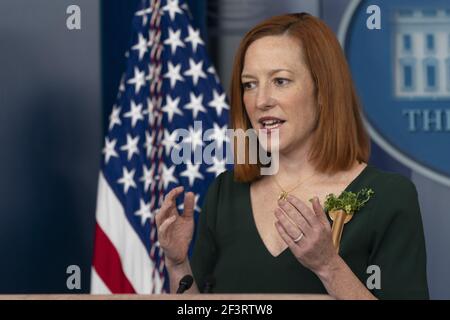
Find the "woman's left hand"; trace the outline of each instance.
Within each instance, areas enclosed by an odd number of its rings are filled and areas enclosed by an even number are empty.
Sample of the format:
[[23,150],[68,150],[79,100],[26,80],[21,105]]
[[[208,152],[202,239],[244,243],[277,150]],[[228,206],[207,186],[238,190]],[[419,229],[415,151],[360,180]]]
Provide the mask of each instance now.
[[305,203],[295,196],[289,195],[286,200],[278,200],[279,207],[275,210],[275,215],[277,219],[275,225],[280,235],[287,244],[294,255],[300,263],[312,271],[317,274],[323,272],[335,262],[338,256],[332,243],[331,228],[325,213],[317,197],[313,199],[312,203],[314,211],[309,208]]

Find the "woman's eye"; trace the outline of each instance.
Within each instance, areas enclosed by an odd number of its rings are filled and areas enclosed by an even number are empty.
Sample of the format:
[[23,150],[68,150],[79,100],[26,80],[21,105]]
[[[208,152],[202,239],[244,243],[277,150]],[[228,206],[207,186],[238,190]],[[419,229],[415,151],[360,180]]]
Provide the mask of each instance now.
[[280,86],[284,86],[288,84],[290,81],[289,79],[281,78],[277,78],[274,80],[276,85]]
[[246,82],[242,83],[242,85],[244,89],[245,90],[249,90],[254,88],[255,86],[256,85],[252,82]]

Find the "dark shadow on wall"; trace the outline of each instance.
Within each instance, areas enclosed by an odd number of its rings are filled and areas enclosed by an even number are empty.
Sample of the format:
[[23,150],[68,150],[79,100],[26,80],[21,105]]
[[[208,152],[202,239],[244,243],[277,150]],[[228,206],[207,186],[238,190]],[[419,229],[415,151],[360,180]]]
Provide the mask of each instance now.
[[[2,177],[0,181],[0,253],[2,258],[0,265],[0,293],[80,293],[89,292],[90,267],[92,254],[96,189],[100,156],[100,119],[89,96],[98,94],[82,92],[79,88],[44,77],[47,73],[40,65],[42,54],[38,54],[35,48],[26,46],[26,35],[4,30],[0,35],[0,43],[5,46],[0,59],[2,70],[0,77],[0,143],[2,147],[0,162]],[[81,270],[81,290],[69,291],[66,286],[68,265],[78,265]]]

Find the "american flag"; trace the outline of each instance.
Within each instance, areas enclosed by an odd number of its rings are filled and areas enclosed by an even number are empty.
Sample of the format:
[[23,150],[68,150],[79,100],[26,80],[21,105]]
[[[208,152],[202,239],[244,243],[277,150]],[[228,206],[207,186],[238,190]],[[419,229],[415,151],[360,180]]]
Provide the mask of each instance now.
[[[180,147],[175,130],[183,127],[190,133],[186,141],[196,148],[204,148],[207,144],[202,137],[202,132],[194,126],[194,121],[201,121],[202,130],[213,129],[210,138],[219,144],[227,142],[226,133],[229,107],[215,71],[208,59],[204,41],[200,38],[200,32],[192,26],[190,14],[186,3],[178,0],[145,0],[133,17],[133,37],[130,50],[126,54],[127,59],[126,70],[121,81],[116,102],[109,118],[109,125],[104,144],[101,170],[99,176],[96,216],[95,245],[91,281],[91,292],[95,294],[122,293],[133,293],[146,294],[167,292],[168,286],[167,274],[165,270],[163,253],[158,244],[155,220],[155,214],[162,203],[165,194],[176,186],[184,185],[186,191],[194,191],[197,214],[209,184],[218,174],[226,169],[225,159],[216,156],[212,164],[188,162],[176,165],[171,159],[171,149]],[[178,199],[181,206],[183,199]]]

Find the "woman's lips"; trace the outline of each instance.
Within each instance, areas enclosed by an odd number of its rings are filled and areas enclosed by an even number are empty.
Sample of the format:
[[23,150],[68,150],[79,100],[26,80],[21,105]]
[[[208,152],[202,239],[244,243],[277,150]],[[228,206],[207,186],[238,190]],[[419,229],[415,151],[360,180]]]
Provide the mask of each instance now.
[[266,133],[269,133],[275,130],[279,130],[284,124],[287,121],[282,121],[278,122],[269,124],[265,124],[261,123],[260,127],[260,131],[261,130]]
[[273,116],[265,116],[258,119],[259,127],[262,133],[266,134],[270,134],[272,132],[276,130],[279,130],[286,121],[280,118]]

